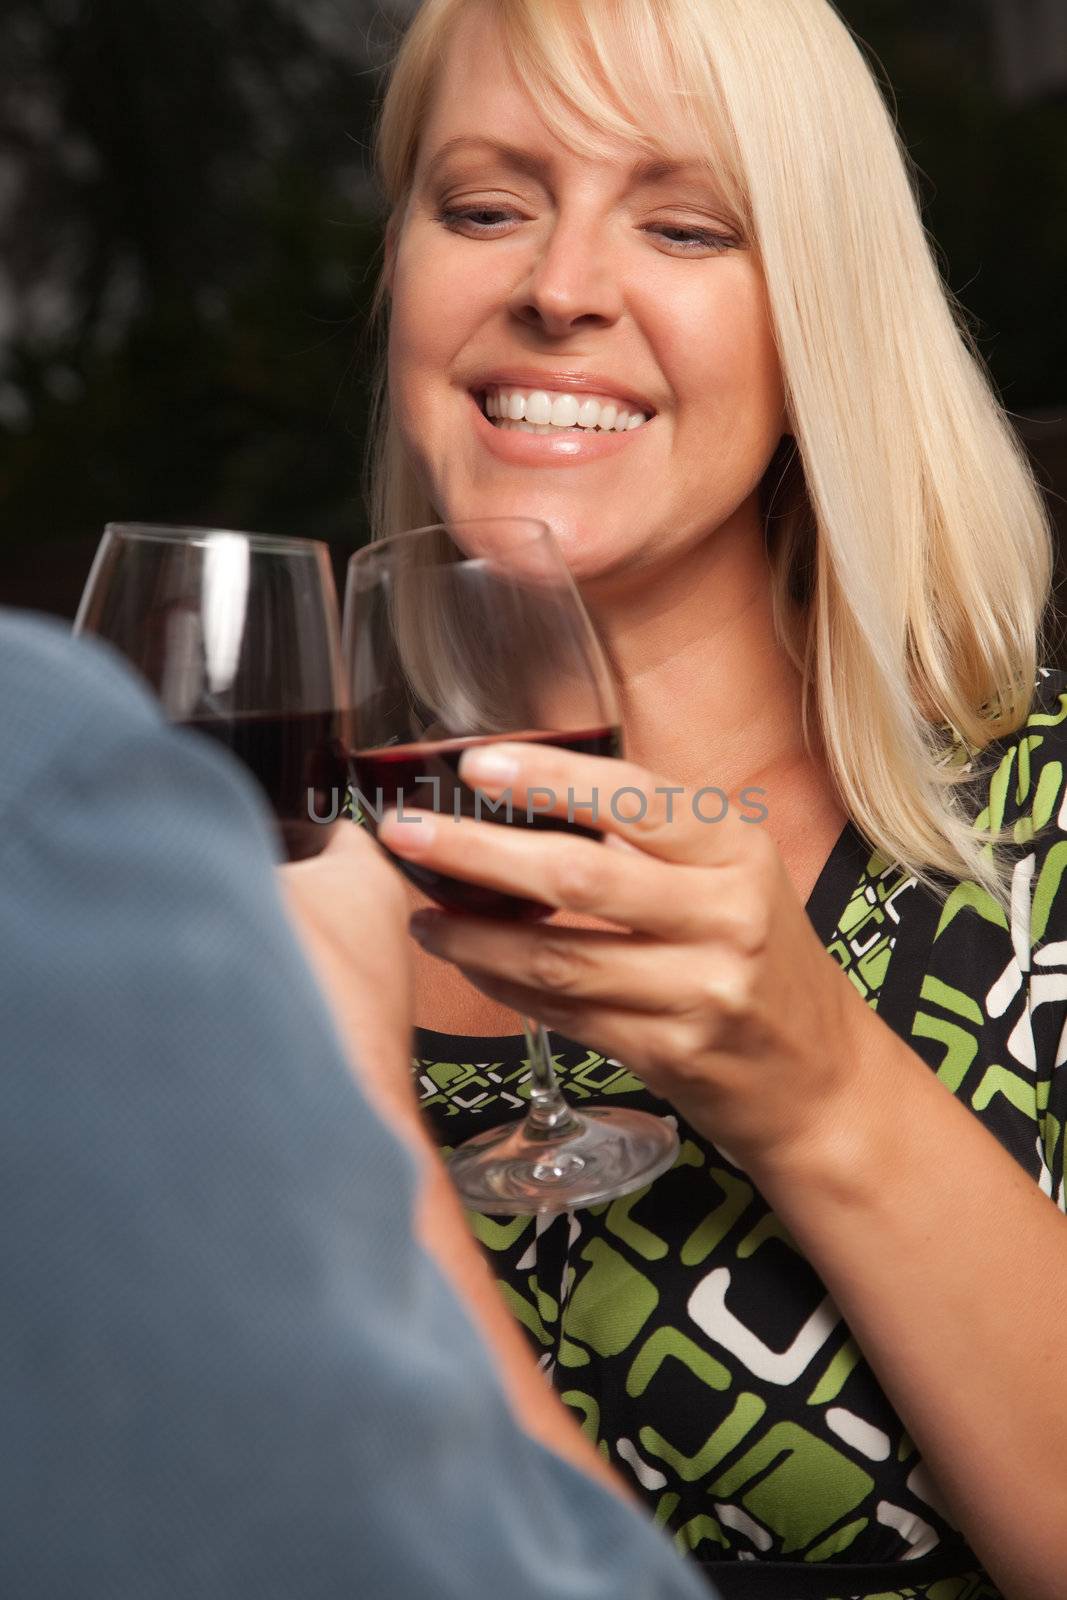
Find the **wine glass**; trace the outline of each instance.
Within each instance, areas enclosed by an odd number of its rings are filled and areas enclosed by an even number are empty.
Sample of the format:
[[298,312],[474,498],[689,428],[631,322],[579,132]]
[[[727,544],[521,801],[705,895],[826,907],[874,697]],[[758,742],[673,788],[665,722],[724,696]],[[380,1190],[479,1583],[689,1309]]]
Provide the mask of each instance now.
[[[611,675],[576,587],[546,524],[531,519],[500,517],[442,523],[381,539],[358,552],[349,562],[342,644],[352,708],[352,781],[371,828],[395,804],[401,817],[417,816],[417,808],[518,826],[568,831],[600,839],[597,829],[576,820],[585,795],[577,796],[567,818],[540,814],[543,803],[518,806],[506,795],[494,800],[463,783],[456,768],[465,748],[505,738],[604,756],[621,755],[619,717]],[[465,1142],[450,1157],[450,1173],[465,1202],[476,1211],[507,1214],[550,1212],[595,1204],[644,1186],[673,1163],[679,1145],[673,1124],[647,1112],[615,1107],[576,1111],[564,1098],[555,1077],[545,1028],[533,1018],[522,1018],[531,1075],[530,1109],[524,1121],[490,1129]],[[550,917],[554,909],[537,899],[478,886],[393,856],[399,869],[444,909],[500,918],[530,920]]]
[[273,812],[283,852],[292,861],[315,855],[324,847],[348,788],[337,599],[327,546],[319,542],[213,529],[110,523],[98,547],[74,623],[74,632],[95,634],[109,641],[140,671],[174,723],[206,735],[233,752],[254,775]]

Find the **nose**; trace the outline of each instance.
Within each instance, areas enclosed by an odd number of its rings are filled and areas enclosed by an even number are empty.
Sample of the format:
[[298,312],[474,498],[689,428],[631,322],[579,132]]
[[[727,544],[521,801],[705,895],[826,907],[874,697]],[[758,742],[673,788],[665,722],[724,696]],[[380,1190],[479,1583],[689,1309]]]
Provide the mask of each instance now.
[[536,249],[527,272],[516,285],[509,302],[512,313],[525,324],[556,337],[565,336],[574,330],[613,324],[622,313],[623,297],[617,272],[613,270],[609,250],[593,236],[592,229],[573,220],[569,227],[558,222],[545,242]]

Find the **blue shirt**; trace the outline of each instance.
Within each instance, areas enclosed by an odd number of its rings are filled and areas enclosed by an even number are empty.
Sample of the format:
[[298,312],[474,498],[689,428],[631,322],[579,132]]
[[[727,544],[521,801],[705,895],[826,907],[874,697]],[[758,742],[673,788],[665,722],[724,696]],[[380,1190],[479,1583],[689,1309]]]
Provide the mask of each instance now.
[[522,1433],[485,1371],[490,1358],[459,1302],[410,1234],[415,1167],[354,1082],[321,996],[280,906],[267,816],[250,780],[208,741],[166,727],[154,702],[110,652],[41,620],[0,613],[0,1241],[0,1486],[0,1593],[15,1600],[415,1600],[526,1600],[707,1600],[707,1589],[646,1520]]

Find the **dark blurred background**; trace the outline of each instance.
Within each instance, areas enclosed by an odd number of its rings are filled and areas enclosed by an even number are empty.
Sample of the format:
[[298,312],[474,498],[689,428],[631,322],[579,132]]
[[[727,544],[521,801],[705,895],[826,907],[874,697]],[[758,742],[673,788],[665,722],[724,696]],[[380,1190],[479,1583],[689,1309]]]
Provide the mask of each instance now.
[[[361,488],[370,356],[365,322],[380,252],[381,212],[370,176],[369,142],[382,69],[414,6],[401,0],[5,0],[0,9],[0,601],[72,615],[105,520],[153,520],[245,528],[328,539],[338,561],[367,536]],[[842,0],[839,9],[868,45],[894,91],[902,134],[921,171],[927,223],[1005,401],[1034,459],[1067,548],[1067,0]]]

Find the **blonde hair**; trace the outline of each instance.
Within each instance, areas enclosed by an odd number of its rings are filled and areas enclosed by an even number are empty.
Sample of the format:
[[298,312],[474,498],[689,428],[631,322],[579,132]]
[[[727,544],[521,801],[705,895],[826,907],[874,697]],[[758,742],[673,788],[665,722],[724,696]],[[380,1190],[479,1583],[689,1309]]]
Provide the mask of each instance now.
[[[924,234],[908,161],[877,83],[855,39],[827,0],[581,0],[476,0],[499,21],[506,56],[559,137],[578,153],[599,154],[621,139],[658,155],[699,144],[763,268],[794,440],[783,441],[764,480],[763,497],[776,629],[804,680],[804,738],[816,718],[833,780],[853,822],[879,852],[943,895],[931,873],[980,883],[1003,908],[1009,906],[1011,864],[996,847],[1012,836],[970,812],[978,753],[1024,724],[1047,641],[1044,630],[1052,573],[1052,531],[1025,455],[1000,405]],[[473,0],[425,0],[397,51],[379,120],[375,159],[390,215],[399,221],[409,196],[422,128],[448,36]],[[384,358],[376,389],[367,492],[374,537],[436,521],[390,412]],[[384,273],[373,306],[377,318],[388,300]]]

